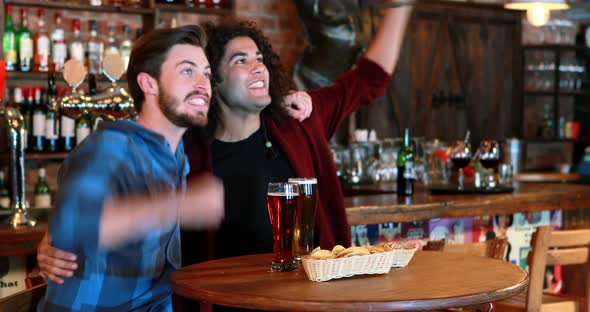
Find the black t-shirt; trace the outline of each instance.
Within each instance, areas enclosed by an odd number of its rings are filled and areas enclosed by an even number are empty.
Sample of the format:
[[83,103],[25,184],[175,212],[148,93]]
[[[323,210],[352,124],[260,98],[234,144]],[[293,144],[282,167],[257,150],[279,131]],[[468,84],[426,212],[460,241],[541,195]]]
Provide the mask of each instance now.
[[225,219],[215,233],[214,257],[220,258],[259,253],[273,253],[272,232],[266,202],[267,187],[269,182],[285,182],[294,175],[292,168],[283,153],[277,145],[273,143],[273,148],[279,156],[273,159],[269,156],[262,127],[243,141],[229,143],[216,140],[212,143],[213,173],[222,180],[225,188]]

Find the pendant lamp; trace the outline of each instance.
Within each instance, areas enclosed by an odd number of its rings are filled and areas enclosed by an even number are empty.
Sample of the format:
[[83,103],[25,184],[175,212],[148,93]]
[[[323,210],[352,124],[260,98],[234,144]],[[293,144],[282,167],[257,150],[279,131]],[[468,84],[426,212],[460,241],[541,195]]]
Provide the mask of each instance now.
[[567,4],[565,0],[514,0],[505,4],[504,7],[507,9],[522,10],[526,10],[526,14],[528,22],[532,25],[538,27],[544,25],[550,18],[550,10],[560,10],[569,9],[569,5]]

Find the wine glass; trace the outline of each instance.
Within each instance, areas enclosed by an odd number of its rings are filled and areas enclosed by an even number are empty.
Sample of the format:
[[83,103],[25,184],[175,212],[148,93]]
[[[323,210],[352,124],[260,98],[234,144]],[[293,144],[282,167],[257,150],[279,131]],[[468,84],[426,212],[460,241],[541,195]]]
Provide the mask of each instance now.
[[471,145],[467,141],[457,140],[451,148],[450,157],[454,167],[457,167],[459,171],[459,188],[461,191],[464,187],[464,173],[463,168],[467,166],[470,161],[472,156],[472,152]]
[[500,154],[500,150],[498,142],[494,140],[483,140],[480,144],[477,152],[478,158],[482,166],[487,169],[487,176],[485,180],[487,183],[487,187],[492,188],[496,186],[496,182],[493,173],[495,168],[497,168],[499,164]]

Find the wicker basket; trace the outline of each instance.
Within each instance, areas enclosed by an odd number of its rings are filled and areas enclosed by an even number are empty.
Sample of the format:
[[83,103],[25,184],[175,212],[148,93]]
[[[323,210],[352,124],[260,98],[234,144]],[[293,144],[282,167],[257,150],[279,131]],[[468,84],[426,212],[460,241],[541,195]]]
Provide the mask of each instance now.
[[319,282],[357,275],[368,274],[387,274],[392,266],[392,262],[395,257],[395,249],[394,251],[371,254],[372,255],[356,256],[324,260],[316,260],[303,257],[302,262],[309,280]]
[[418,248],[415,248],[411,249],[397,249],[390,251],[393,253],[393,257],[391,267],[403,267],[407,266],[417,249]]

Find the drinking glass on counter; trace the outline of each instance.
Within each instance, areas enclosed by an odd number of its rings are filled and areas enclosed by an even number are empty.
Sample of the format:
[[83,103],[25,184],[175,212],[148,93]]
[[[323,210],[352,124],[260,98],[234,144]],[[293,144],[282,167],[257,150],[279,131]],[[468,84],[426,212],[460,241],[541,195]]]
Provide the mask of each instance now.
[[271,271],[290,271],[295,270],[297,266],[293,256],[293,232],[296,214],[299,204],[299,185],[295,183],[268,183],[267,204],[272,229],[274,252],[274,257],[271,267]]
[[477,152],[478,158],[482,166],[486,169],[488,173],[485,182],[487,187],[492,188],[496,186],[496,181],[494,177],[494,170],[498,167],[499,163],[500,155],[500,150],[498,142],[494,140],[483,140],[480,144]]
[[317,178],[291,178],[287,181],[290,183],[295,183],[299,185],[299,204],[296,214],[295,225],[293,235],[293,248],[294,256],[297,261],[301,261],[301,257],[310,253],[314,247],[314,226],[318,195],[317,190]]
[[467,166],[471,160],[472,154],[471,146],[469,143],[462,140],[457,140],[451,148],[450,157],[454,167],[458,168],[459,172],[458,186],[461,191],[464,187],[464,173],[463,168]]

